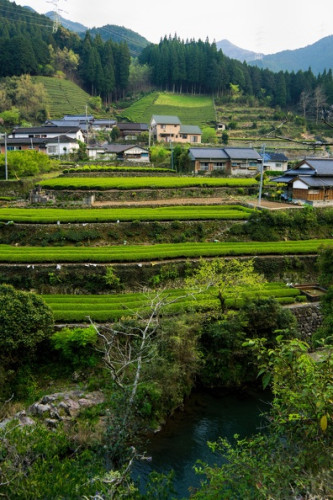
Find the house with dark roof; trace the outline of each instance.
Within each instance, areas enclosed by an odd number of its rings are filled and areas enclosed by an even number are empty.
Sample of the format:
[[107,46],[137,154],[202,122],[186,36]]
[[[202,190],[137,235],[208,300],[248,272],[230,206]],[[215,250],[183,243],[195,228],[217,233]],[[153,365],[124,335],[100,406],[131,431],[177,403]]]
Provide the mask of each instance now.
[[[65,135],[61,135],[53,138],[47,138],[29,137],[31,138],[22,137],[16,138],[8,137],[6,141],[7,145],[7,151],[15,151],[34,150],[45,153],[50,156],[61,156],[66,155],[75,151],[79,148],[78,141]],[[0,139],[0,145],[1,153],[4,153],[5,149],[4,139]]]
[[10,136],[8,137],[15,138],[54,138],[62,135],[66,135],[66,136],[76,140],[84,141],[84,137],[82,131],[80,127],[74,126],[57,126],[50,124],[48,125],[32,127],[20,127],[14,128]]
[[128,141],[126,140],[132,141],[137,140],[141,133],[146,132],[148,132],[148,125],[145,123],[134,123],[120,122],[116,125],[120,132],[120,136],[125,140]]
[[106,144],[101,146],[87,146],[87,153],[90,159],[94,160],[101,159],[109,159],[113,160],[146,163],[150,162],[148,150],[139,146],[131,144],[132,145],[116,144]]
[[264,171],[280,171],[282,172],[287,170],[288,166],[288,159],[283,153],[270,152],[266,152],[262,155],[263,159]]
[[244,176],[253,176],[257,174],[259,168],[262,163],[262,159],[258,152],[252,148],[237,148],[228,147],[224,148],[189,148],[189,156],[193,164],[194,173],[210,173],[216,171],[222,171],[225,175]]
[[167,115],[153,115],[151,119],[149,131],[150,137],[150,141],[165,142],[172,143],[170,142],[183,143],[201,143],[201,138],[202,132],[199,126],[193,125],[183,125],[177,116]]
[[295,167],[286,171],[283,176],[274,178],[273,182],[285,184],[286,188],[285,197],[295,202],[310,204],[314,206],[328,206],[333,205],[333,158],[307,158],[302,161]]

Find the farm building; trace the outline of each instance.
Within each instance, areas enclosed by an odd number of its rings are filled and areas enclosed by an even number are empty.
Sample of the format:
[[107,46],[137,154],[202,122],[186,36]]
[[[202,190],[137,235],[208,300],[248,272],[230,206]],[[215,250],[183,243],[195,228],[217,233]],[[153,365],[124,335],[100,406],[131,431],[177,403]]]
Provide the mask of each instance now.
[[283,176],[274,179],[274,182],[286,184],[286,197],[295,202],[306,203],[315,206],[324,206],[333,205],[333,158],[324,159],[320,158],[309,158],[304,160],[293,169],[287,170]]
[[177,116],[161,115],[152,115],[149,131],[150,137],[153,141],[171,143],[169,142],[184,143],[201,143],[201,137],[202,133],[200,127],[193,125],[185,125],[181,124],[180,120]]
[[246,175],[253,176],[258,173],[258,169],[262,163],[262,159],[258,152],[252,148],[189,148],[189,156],[193,164],[194,173],[210,173],[215,171],[219,171],[223,172],[227,175],[243,176]]

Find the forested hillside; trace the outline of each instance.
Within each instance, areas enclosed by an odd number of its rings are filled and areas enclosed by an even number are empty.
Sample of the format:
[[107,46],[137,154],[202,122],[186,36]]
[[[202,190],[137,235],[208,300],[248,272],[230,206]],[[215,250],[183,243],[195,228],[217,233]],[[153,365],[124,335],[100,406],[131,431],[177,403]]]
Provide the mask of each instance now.
[[1,19],[0,32],[0,77],[17,76],[24,74],[48,76],[58,75],[79,81],[82,87],[93,95],[100,95],[105,102],[109,102],[123,94],[128,84],[130,57],[128,46],[126,42],[116,43],[112,41],[103,42],[98,34],[93,40],[88,33],[83,40],[77,35],[61,27],[53,34],[52,23],[47,17],[35,13],[6,0],[0,0],[0,15]]
[[139,58],[140,62],[147,64],[151,67],[153,84],[160,89],[182,92],[203,93],[211,93],[223,95],[227,93],[236,96],[242,94],[256,97],[271,105],[284,107],[298,104],[302,92],[312,92],[317,88],[321,89],[325,98],[325,103],[333,105],[333,79],[331,70],[315,76],[310,69],[304,72],[300,70],[296,73],[281,72],[275,73],[269,70],[248,65],[227,57],[219,50],[214,43],[193,40],[185,42],[176,37],[166,37],[158,44],[152,44],[145,48]]

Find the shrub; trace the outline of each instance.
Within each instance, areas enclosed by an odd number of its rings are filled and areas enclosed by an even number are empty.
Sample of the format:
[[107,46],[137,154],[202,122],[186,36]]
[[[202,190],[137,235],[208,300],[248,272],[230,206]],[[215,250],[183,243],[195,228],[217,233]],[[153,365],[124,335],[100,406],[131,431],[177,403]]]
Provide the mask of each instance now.
[[20,349],[33,350],[37,344],[51,334],[53,326],[53,315],[52,311],[43,299],[32,293],[17,291],[12,285],[0,285],[0,343],[3,351],[10,352]]
[[71,362],[75,365],[92,365],[96,364],[96,355],[91,355],[90,349],[97,343],[97,333],[94,327],[92,326],[86,328],[73,328],[75,329],[66,328],[54,333],[51,338],[51,342],[54,348],[59,351],[66,360]]

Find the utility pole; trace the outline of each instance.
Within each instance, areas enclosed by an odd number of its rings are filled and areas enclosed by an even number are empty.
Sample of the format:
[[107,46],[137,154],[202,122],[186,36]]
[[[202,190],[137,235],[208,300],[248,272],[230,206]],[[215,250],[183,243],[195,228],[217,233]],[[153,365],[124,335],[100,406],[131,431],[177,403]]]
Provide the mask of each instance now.
[[265,144],[262,145],[261,154],[262,158],[261,163],[260,181],[259,192],[258,203],[258,207],[262,206],[261,205],[262,191],[263,183],[264,165],[265,148]]
[[8,169],[7,152],[7,134],[6,132],[4,133],[5,147],[4,145],[5,149],[5,180],[8,180]]

